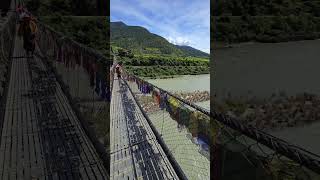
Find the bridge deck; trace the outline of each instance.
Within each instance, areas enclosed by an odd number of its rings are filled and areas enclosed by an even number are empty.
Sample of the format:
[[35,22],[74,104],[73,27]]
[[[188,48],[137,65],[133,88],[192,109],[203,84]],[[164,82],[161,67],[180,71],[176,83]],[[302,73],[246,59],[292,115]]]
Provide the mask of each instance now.
[[82,128],[80,123],[62,91],[60,86],[52,75],[46,71],[46,68],[39,58],[25,59],[27,58],[13,58],[18,57],[25,56],[22,46],[22,41],[18,38],[16,38],[14,53],[12,58],[11,73],[6,101],[5,112],[1,134],[0,155],[0,179],[23,179],[27,180],[32,179],[50,179],[54,180],[65,179],[107,179],[107,173],[100,160],[92,144]]
[[161,147],[156,140],[155,136],[147,122],[129,90],[123,81],[115,78],[113,86],[110,115],[111,119],[110,130],[110,150],[111,158],[110,175],[111,179],[178,179],[171,165]]

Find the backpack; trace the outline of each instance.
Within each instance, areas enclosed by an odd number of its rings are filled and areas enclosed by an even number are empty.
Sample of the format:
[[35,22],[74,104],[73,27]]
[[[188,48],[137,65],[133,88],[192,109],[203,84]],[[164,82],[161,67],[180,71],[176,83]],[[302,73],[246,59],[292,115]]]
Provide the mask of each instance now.
[[32,34],[32,30],[31,29],[30,24],[25,24],[24,29],[24,34],[28,36],[31,34]]
[[116,72],[119,73],[120,73],[120,67],[118,65],[116,68]]
[[31,19],[29,26],[31,30],[31,33],[34,34],[37,32],[37,27],[36,23],[32,20]]

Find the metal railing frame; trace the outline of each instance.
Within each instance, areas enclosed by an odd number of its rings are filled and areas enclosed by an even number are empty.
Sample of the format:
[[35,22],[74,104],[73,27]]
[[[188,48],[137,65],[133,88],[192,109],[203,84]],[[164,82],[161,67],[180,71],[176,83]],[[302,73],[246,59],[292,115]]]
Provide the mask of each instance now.
[[217,121],[222,124],[236,131],[240,132],[251,139],[252,139],[267,147],[276,152],[298,163],[319,174],[320,174],[320,155],[315,154],[302,148],[266,133],[254,127],[245,125],[236,119],[224,114],[213,111],[209,112],[209,111],[199,106],[185,100],[175,95],[144,80],[133,74],[126,72],[135,78],[162,91],[195,109],[201,112],[210,117],[211,121]]

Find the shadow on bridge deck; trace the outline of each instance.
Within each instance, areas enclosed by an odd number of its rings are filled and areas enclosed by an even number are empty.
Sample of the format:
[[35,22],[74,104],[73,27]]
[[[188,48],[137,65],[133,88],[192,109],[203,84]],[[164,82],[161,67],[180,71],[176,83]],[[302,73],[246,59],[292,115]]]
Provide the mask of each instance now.
[[87,179],[106,179],[108,174],[98,156],[96,151],[81,126],[67,99],[55,77],[47,68],[40,58],[36,57],[26,59],[22,46],[22,40],[16,37],[11,67],[10,78],[6,102],[1,139],[0,150],[0,179]]
[[134,99],[126,84],[120,79],[115,78],[111,106],[111,179],[141,179],[139,178],[148,179],[178,179],[178,178],[161,147],[156,140],[156,138]]

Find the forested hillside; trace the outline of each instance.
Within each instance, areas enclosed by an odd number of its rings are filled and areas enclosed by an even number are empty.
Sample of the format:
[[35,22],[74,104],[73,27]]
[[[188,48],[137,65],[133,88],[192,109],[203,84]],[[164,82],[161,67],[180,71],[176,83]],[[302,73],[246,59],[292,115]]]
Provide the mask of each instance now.
[[[169,43],[166,39],[158,35],[151,33],[145,28],[137,26],[129,26],[121,22],[111,22],[110,25],[111,45],[114,52],[119,54],[118,60],[123,62],[126,67],[126,69],[141,77],[161,78],[172,77],[177,75],[198,74],[205,74],[209,73],[209,54],[203,52],[189,46],[180,46]],[[128,51],[130,53],[124,53]]]
[[105,56],[109,56],[109,39],[108,35],[109,29],[109,17],[105,16],[94,16],[101,14],[100,9],[101,8],[96,6],[104,3],[100,0],[52,0],[27,0],[26,3],[27,8],[42,21],[56,30],[61,32],[68,36],[76,41],[98,50],[102,52]]
[[213,16],[211,18],[212,26],[211,26],[215,41],[227,42],[229,43],[250,41],[269,42],[291,41],[295,40],[312,39],[320,38],[320,1],[312,0],[215,0],[215,2],[210,4],[213,6]]
[[166,39],[158,35],[151,33],[146,29],[142,27],[138,26],[128,26],[122,22],[111,22],[110,26],[111,38],[111,44],[114,46],[119,47],[130,50],[135,54],[154,54],[161,55],[182,56],[203,57],[208,58],[210,55],[201,51],[188,46],[177,46],[168,42]]
[[109,15],[109,10],[107,1],[103,0],[27,0],[26,3],[27,7],[36,15],[40,16],[55,15],[59,14],[63,15],[82,16],[107,16],[108,13]]
[[182,46],[176,45],[176,47],[184,52],[186,56],[197,57],[204,57],[204,58],[208,57],[208,54],[201,51],[197,49],[193,48],[189,46]]
[[109,42],[108,33],[109,19],[106,17],[89,16],[71,17],[65,17],[61,16],[51,17],[45,16],[47,17],[40,17],[40,21],[41,20],[52,27],[56,30],[61,32],[76,41],[95,49],[98,50],[106,56],[110,55],[109,54]]

